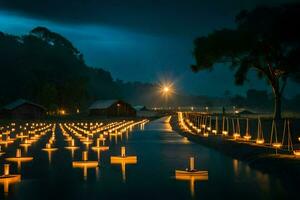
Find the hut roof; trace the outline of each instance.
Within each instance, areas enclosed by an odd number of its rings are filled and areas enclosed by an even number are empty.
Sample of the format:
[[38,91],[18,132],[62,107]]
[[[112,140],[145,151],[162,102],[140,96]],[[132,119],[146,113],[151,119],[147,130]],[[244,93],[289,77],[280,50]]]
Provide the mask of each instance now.
[[89,108],[90,109],[104,109],[109,107],[115,103],[116,103],[120,100],[112,99],[114,100],[99,100],[94,102]]
[[3,109],[8,110],[12,110],[24,104],[29,104],[40,108],[44,110],[46,109],[44,107],[40,105],[24,99],[18,99],[15,101],[11,102],[11,103],[4,106]]
[[142,105],[137,105],[133,107],[135,108],[134,109],[137,111],[144,111],[149,109],[145,108],[147,107]]

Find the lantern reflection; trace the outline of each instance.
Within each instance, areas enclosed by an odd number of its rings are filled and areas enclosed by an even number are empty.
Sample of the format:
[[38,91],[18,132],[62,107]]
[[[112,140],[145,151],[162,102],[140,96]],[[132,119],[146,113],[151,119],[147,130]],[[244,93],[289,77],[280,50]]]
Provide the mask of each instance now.
[[178,180],[185,180],[190,181],[190,188],[191,196],[194,197],[195,189],[195,181],[204,181],[208,180],[208,171],[200,171],[195,169],[194,166],[194,157],[191,157],[190,160],[190,167],[185,170],[175,170],[175,179]]
[[21,181],[21,175],[17,174],[10,174],[10,169],[9,164],[4,164],[4,175],[0,176],[0,184],[3,184],[4,186],[4,192],[6,195],[9,191],[9,185],[12,184],[17,183]]
[[136,164],[137,162],[137,156],[126,156],[126,152],[125,147],[121,147],[121,156],[111,156],[111,164],[121,164],[122,178],[125,183],[126,180],[126,164]]

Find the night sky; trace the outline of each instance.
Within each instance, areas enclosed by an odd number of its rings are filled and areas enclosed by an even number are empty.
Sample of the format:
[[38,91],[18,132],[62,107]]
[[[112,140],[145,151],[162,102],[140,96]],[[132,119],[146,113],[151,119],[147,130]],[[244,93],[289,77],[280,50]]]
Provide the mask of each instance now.
[[[255,79],[254,73],[250,74],[250,81],[242,87],[234,85],[233,74],[229,69],[221,66],[216,67],[213,72],[202,72],[195,74],[190,70],[190,65],[195,62],[192,55],[193,47],[193,41],[196,37],[205,35],[214,30],[224,27],[234,27],[234,16],[242,9],[250,9],[259,4],[275,5],[285,2],[296,2],[285,0],[222,0],[125,0],[112,0],[106,1],[94,0],[0,0],[0,31],[19,35],[27,33],[36,26],[45,26],[51,30],[64,36],[68,39],[84,54],[86,63],[91,66],[105,69],[111,72],[114,79],[121,79],[127,81],[157,82],[164,79],[169,79],[175,82],[177,90],[189,94],[199,95],[222,96],[227,89],[233,94],[245,94],[246,90],[250,88],[271,90],[264,81]],[[299,86],[290,82],[287,87],[285,95],[291,97],[295,95],[295,91],[300,91]]]

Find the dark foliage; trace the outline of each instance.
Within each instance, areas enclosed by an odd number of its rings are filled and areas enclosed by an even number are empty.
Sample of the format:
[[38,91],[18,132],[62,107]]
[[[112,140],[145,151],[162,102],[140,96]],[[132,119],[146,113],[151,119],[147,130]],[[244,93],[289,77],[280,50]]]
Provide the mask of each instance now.
[[242,11],[236,17],[237,29],[223,29],[215,31],[205,37],[200,37],[195,40],[195,44],[194,55],[197,63],[191,67],[194,72],[210,69],[217,63],[224,63],[235,69],[235,82],[239,85],[243,84],[247,78],[247,74],[251,68],[255,69],[259,78],[265,78],[272,88],[275,101],[275,105],[274,118],[281,118],[281,103],[282,95],[288,79],[298,82],[300,82],[300,35],[299,31],[300,21],[300,4],[287,4],[277,7],[258,7],[251,11]]
[[42,27],[37,27],[28,34],[21,37],[0,33],[0,69],[1,73],[0,84],[0,94],[1,92],[0,105],[4,104],[19,98],[25,98],[41,104],[51,110],[55,110],[60,108],[64,108],[70,111],[74,111],[78,108],[85,108],[91,101],[101,98],[114,98],[118,97],[118,87],[111,77],[110,73],[101,69],[91,68],[85,65],[82,54],[72,45],[72,43],[59,34],[50,31],[46,28]]

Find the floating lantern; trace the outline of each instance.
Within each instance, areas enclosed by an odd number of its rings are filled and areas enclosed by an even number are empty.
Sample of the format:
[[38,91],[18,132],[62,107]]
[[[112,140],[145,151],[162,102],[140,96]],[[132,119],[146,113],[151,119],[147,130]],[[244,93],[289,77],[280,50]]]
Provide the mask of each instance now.
[[222,131],[222,135],[225,136],[227,136],[228,135],[228,131]]
[[74,139],[71,139],[71,143],[70,141],[69,146],[65,147],[66,149],[71,150],[71,155],[73,159],[74,156],[74,151],[80,148],[77,146],[75,146],[75,142]]
[[36,137],[33,137],[26,139],[28,144],[29,142],[30,144],[36,142],[38,139]]
[[94,168],[99,166],[99,162],[97,161],[89,161],[88,158],[88,153],[87,151],[83,151],[82,154],[82,160],[80,161],[74,161],[73,160],[72,165],[75,169],[77,167],[82,168],[86,167],[87,168]]
[[232,117],[232,123],[233,133],[233,137],[235,141],[236,139],[240,138],[241,134],[240,136],[240,129],[239,118],[236,119],[237,121],[235,126],[234,120]]
[[29,147],[31,145],[31,141],[27,139],[25,139],[23,144],[22,142],[20,145],[20,146],[27,147]]
[[190,164],[188,169],[184,170],[175,170],[175,176],[180,178],[181,177],[183,176],[185,178],[187,176],[193,176],[206,179],[208,178],[208,171],[200,171],[195,169],[194,161],[194,157],[190,157],[190,161],[189,165]]
[[20,139],[24,138],[27,138],[28,136],[29,135],[24,135],[22,131],[21,133],[16,135],[16,138],[22,138]]
[[59,149],[57,148],[52,147],[51,143],[52,145],[52,143],[49,142],[49,143],[46,144],[45,148],[41,149],[44,151],[55,151]]
[[249,129],[249,120],[247,117],[246,122],[246,135],[242,137],[246,140],[247,141],[248,141],[252,138],[251,137]]
[[264,144],[264,139],[257,139],[256,142],[256,144]]
[[42,148],[43,151],[47,151],[48,155],[48,159],[49,163],[51,163],[52,157],[52,152],[56,151],[57,150],[59,149],[57,148],[52,147],[50,142],[48,143],[47,143],[45,148]]
[[257,135],[256,144],[261,144],[259,145],[264,144],[265,141],[264,140],[262,127],[260,118],[258,118],[258,122]]
[[83,144],[87,145],[87,146],[93,143],[93,139],[92,141],[89,137],[85,137],[85,138],[81,140]]
[[251,139],[251,135],[245,135],[243,138],[247,141],[249,141]]
[[282,144],[280,143],[273,143],[272,146],[276,148],[277,148],[277,149],[282,147]]
[[205,137],[208,137],[210,135],[208,134],[210,133],[207,132],[203,133],[204,138]]
[[212,119],[211,115],[210,117],[209,115],[209,125],[206,129],[209,131],[211,131]]
[[99,162],[100,160],[100,153],[101,151],[105,151],[109,150],[109,147],[108,146],[104,146],[105,145],[103,140],[103,146],[101,146],[100,144],[100,140],[98,137],[96,146],[93,146],[92,149],[93,150],[97,152],[97,157]]
[[33,159],[33,157],[22,157],[21,153],[21,149],[16,149],[16,157],[10,157],[6,158],[7,161],[20,162],[25,162],[32,161]]
[[72,137],[71,136],[67,136],[66,139],[63,139],[68,142],[71,141],[72,141]]
[[126,149],[123,145],[123,147],[121,147],[121,156],[111,156],[111,162],[125,161],[126,162],[132,162],[136,163],[137,161],[137,156],[126,156]]
[[21,149],[16,149],[16,157],[9,157],[5,159],[8,161],[13,162],[17,162],[18,168],[19,170],[21,167],[21,163],[24,162],[28,162],[33,160],[33,157],[22,157],[21,153]]
[[104,146],[104,141],[106,140],[103,140],[103,146],[100,145],[100,141],[102,141],[98,138],[96,142],[96,146],[93,146],[92,149],[95,150],[99,150],[104,151],[109,150],[109,147],[108,146]]
[[[2,135],[10,135],[10,131],[8,130],[3,132],[2,131]],[[8,126],[7,128],[9,128]]]
[[70,141],[70,142],[69,146],[65,147],[65,148],[70,150],[74,150],[80,148],[77,146],[75,146],[75,141],[76,140],[72,139],[68,141]]
[[[270,143],[272,146],[273,147],[276,149],[276,155],[277,153],[277,149],[281,148],[282,146],[282,144],[278,142],[277,137],[277,127],[274,119],[272,122],[272,127],[271,134]],[[275,142],[273,142],[273,134],[275,137]]]
[[234,133],[233,136],[235,140],[239,138],[240,138],[240,134],[238,133]]
[[214,134],[217,134],[218,132],[218,118],[216,115],[215,120],[215,129],[212,130],[213,135]]
[[111,156],[110,161],[111,159],[111,164],[121,164],[122,176],[124,182],[126,179],[126,164],[136,164],[137,162],[137,156],[126,156],[126,151],[125,147],[121,147],[121,156]]
[[[223,136],[227,136],[229,131],[229,123],[228,118],[224,117],[222,119],[222,134]],[[226,130],[225,127],[225,120],[226,122]]]
[[194,161],[194,157],[190,157],[190,159],[189,168],[188,168],[185,170],[175,170],[175,176],[176,180],[186,180],[190,181],[190,187],[191,195],[194,196],[194,183],[195,181],[204,180],[208,180],[208,171],[200,171],[195,169]]
[[99,163],[98,161],[88,161],[88,153],[89,152],[86,151],[82,152],[82,160],[80,161],[73,161],[72,164],[73,168],[83,168],[84,174],[84,179],[88,178],[87,177],[87,172],[88,168],[94,168],[96,169],[96,173],[98,173],[98,169]]
[[28,148],[29,147],[31,146],[31,142],[29,142],[29,141],[26,137],[24,143],[21,143],[20,146],[23,147],[24,147],[25,154],[26,152],[27,154]]
[[10,144],[14,143],[14,140],[9,137],[11,136],[6,136],[6,139],[4,140],[0,140],[0,144],[4,144],[6,147]]
[[300,157],[300,150],[294,150],[293,153],[296,157]]
[[106,138],[105,139],[103,134],[100,134],[99,139],[99,140],[103,142],[107,139]]
[[101,146],[100,143],[100,137],[99,139],[98,137],[96,146],[92,147],[92,150],[97,151],[97,157],[99,162],[100,158],[100,153],[101,151],[105,151],[109,150],[109,147],[108,146],[104,146],[105,145],[104,141],[106,140],[103,140],[103,146]]
[[16,183],[21,181],[21,175],[17,174],[10,174],[9,164],[4,164],[4,175],[0,176],[0,184],[3,184],[4,186],[4,192],[7,193],[9,192],[9,185],[12,184]]

